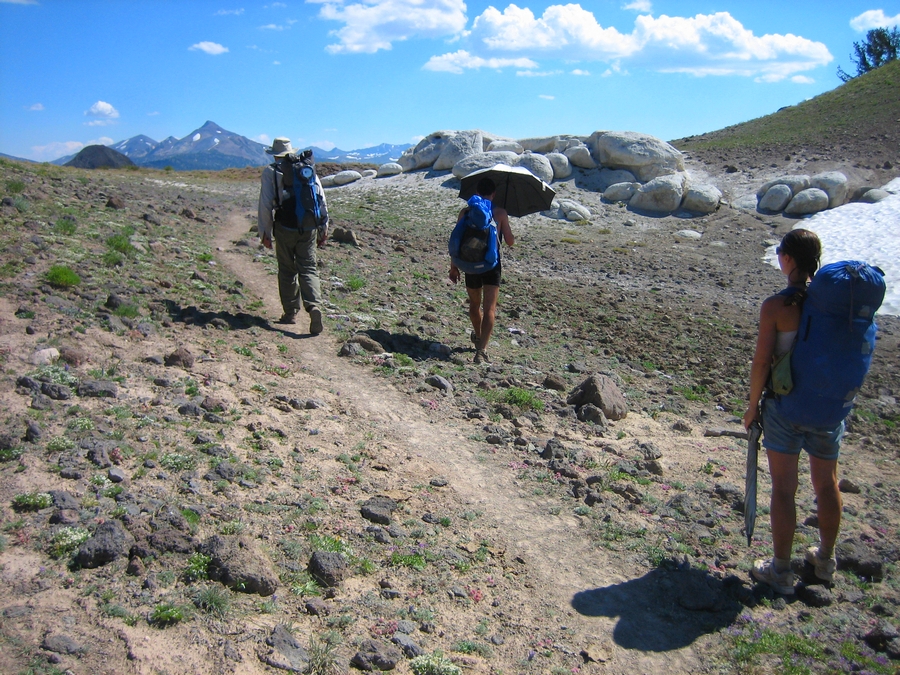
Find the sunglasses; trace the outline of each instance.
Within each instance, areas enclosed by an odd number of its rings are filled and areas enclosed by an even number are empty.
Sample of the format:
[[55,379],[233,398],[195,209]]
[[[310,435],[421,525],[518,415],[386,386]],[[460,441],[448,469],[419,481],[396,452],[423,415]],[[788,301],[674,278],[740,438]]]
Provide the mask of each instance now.
[[775,250],[776,255],[781,255],[783,251],[781,246],[777,246]]

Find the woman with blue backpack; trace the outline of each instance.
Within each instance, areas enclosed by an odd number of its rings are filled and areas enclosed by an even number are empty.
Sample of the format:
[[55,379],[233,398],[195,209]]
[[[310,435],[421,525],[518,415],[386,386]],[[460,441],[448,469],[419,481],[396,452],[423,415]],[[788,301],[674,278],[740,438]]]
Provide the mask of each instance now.
[[787,288],[763,301],[760,312],[759,331],[751,369],[749,405],[743,419],[746,429],[761,421],[772,483],[770,514],[774,558],[755,561],[751,576],[782,594],[794,594],[794,575],[790,564],[796,521],[795,495],[798,487],[799,454],[804,449],[809,455],[811,483],[815,491],[820,542],[806,550],[805,557],[819,580],[831,583],[836,566],[834,551],[841,521],[842,499],[838,486],[837,463],[846,419],[870,366],[875,343],[874,316],[886,292],[882,271],[859,261],[843,261],[824,266],[820,271],[821,244],[815,232],[797,228],[786,234],[776,250],[779,266],[787,281]]
[[744,416],[744,424],[747,428],[762,415],[764,434],[763,445],[766,449],[772,483],[770,515],[774,554],[772,560],[757,560],[751,572],[752,576],[783,594],[794,594],[794,575],[791,568],[791,556],[796,519],[795,493],[798,487],[798,466],[801,447],[809,454],[811,478],[816,496],[821,543],[806,553],[815,566],[817,577],[830,582],[836,565],[833,552],[840,524],[842,503],[837,483],[837,461],[844,425],[842,420],[834,429],[800,429],[779,414],[770,397],[763,398],[774,360],[790,352],[799,329],[803,302],[806,296],[808,283],[819,267],[821,245],[816,233],[798,228],[786,234],[776,249],[780,268],[787,280],[788,288],[764,300],[760,311],[759,332],[751,369],[749,406]]
[[501,238],[510,248],[515,244],[506,210],[492,205],[497,185],[489,178],[481,178],[477,184],[476,193],[467,201],[468,205],[460,211],[457,224],[448,243],[451,260],[449,279],[456,285],[464,272],[469,306],[469,316],[473,329],[471,336],[476,352],[474,358],[474,364],[491,363],[486,350],[494,327],[501,280],[502,267],[500,257],[500,244]]

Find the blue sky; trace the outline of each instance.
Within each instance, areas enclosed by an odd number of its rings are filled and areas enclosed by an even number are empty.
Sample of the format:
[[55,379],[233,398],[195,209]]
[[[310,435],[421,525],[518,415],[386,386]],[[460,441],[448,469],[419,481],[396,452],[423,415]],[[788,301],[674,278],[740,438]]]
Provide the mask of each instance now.
[[113,143],[142,133],[156,140],[185,136],[208,120],[262,143],[284,134],[297,145],[357,149],[381,143],[408,143],[439,129],[477,129],[513,138],[559,134],[587,134],[603,129],[640,131],[668,140],[716,129],[764,115],[837,87],[836,67],[855,72],[848,54],[869,28],[900,25],[900,0],[777,0],[598,0],[573,4],[517,0],[518,4],[455,0],[304,0],[258,3],[241,0],[0,0],[0,152],[46,162],[92,143]]

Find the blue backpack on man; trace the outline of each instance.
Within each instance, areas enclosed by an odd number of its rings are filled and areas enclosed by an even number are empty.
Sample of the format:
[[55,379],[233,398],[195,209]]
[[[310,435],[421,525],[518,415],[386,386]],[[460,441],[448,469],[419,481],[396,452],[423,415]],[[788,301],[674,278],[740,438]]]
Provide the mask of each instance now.
[[823,266],[815,275],[809,285],[807,297],[804,302],[797,338],[791,356],[792,390],[781,396],[778,405],[780,411],[794,424],[819,428],[834,428],[849,414],[870,367],[875,346],[876,325],[873,317],[883,301],[886,289],[883,272],[878,268],[859,261],[842,261]]
[[474,195],[467,200],[468,208],[455,226],[448,241],[448,251],[454,265],[463,272],[470,274],[479,274],[490,271],[498,265],[500,257],[498,232],[493,217],[491,201],[479,195]]

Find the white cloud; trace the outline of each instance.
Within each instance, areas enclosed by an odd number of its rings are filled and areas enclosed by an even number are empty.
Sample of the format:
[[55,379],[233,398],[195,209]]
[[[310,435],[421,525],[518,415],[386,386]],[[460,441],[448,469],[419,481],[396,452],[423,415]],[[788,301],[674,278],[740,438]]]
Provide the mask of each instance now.
[[526,70],[524,71],[519,71],[515,74],[518,76],[529,77],[544,77],[560,75],[564,72],[560,70],[548,71],[540,71]]
[[146,114],[149,116],[158,116],[160,113],[157,111],[153,111]]
[[275,24],[268,24],[258,27],[262,30],[266,30],[281,31],[285,30],[286,27],[281,25]]
[[[539,18],[531,10],[511,4],[502,12],[490,6],[474,20],[471,33],[467,35],[469,49],[456,52],[470,55],[472,64],[500,53],[531,59],[541,56],[582,61],[626,61],[636,66],[663,72],[682,72],[697,75],[736,75],[775,81],[828,64],[834,59],[824,44],[791,34],[755,35],[727,12],[689,17],[679,17],[642,15],[636,18],[632,32],[623,33],[613,27],[603,28],[594,15],[576,4],[549,6]],[[426,65],[454,60],[452,54],[433,57]],[[456,59],[457,68],[449,72],[459,72],[465,65]]]
[[40,103],[36,103],[26,108],[29,111],[41,111],[45,110],[44,105]]
[[850,21],[850,26],[855,30],[859,32],[866,32],[871,29],[883,27],[884,28],[900,26],[900,14],[893,17],[887,17],[882,9],[877,9],[864,12]]
[[578,76],[590,76],[590,72],[586,70],[578,69],[573,69],[570,74]]
[[433,57],[424,65],[422,69],[460,74],[467,69],[476,69],[485,68],[498,69],[508,67],[513,67],[527,69],[537,68],[539,64],[528,58],[484,58],[475,56],[464,50],[453,53]]
[[67,155],[76,153],[86,145],[84,143],[77,141],[70,141],[66,142],[54,142],[41,146],[32,146],[31,150],[34,156],[40,161],[49,161]]
[[379,50],[390,50],[394,42],[415,38],[443,38],[455,35],[464,31],[467,21],[465,0],[367,0],[363,3],[345,4],[338,1],[325,1],[317,15],[322,19],[344,23],[343,27],[331,33],[339,40],[326,48],[331,53],[373,53]]
[[239,16],[244,13],[244,8],[229,10],[218,10],[215,14],[215,16],[225,16],[230,15]]
[[314,141],[308,145],[314,146],[326,151],[330,151],[336,147],[336,144],[328,140],[321,140],[317,141]]
[[652,13],[652,2],[649,0],[634,0],[634,1],[621,7],[624,10],[631,10],[644,13]]
[[229,49],[217,43],[208,41],[202,41],[191,46],[188,50],[197,50],[202,51],[210,55],[219,55],[228,52]]
[[84,123],[88,126],[105,126],[114,124],[120,113],[109,103],[102,101],[97,101],[88,110],[84,112],[84,115],[94,118],[91,121]]
[[271,138],[266,134],[260,134],[252,138],[252,139],[262,144],[267,145],[271,145]]
[[807,76],[801,75],[796,75],[790,78],[792,82],[800,84],[812,84],[816,81],[814,79]]
[[546,100],[555,100],[555,96],[549,95],[539,95],[539,98]]
[[35,5],[39,4],[37,0],[0,0],[0,3],[14,4],[27,5]]
[[276,60],[272,62],[272,65],[277,65],[275,66],[281,65],[281,62]]

